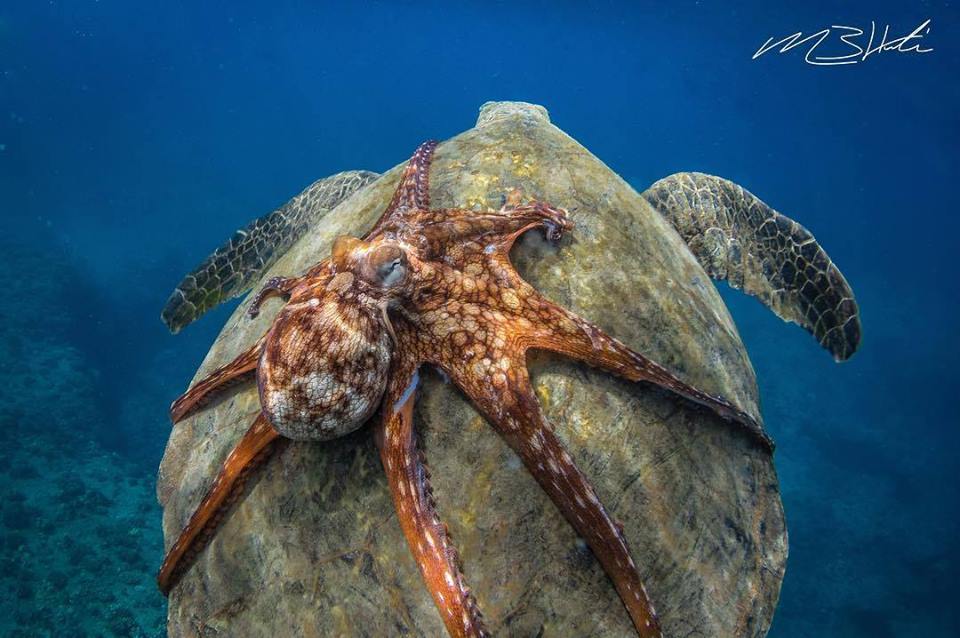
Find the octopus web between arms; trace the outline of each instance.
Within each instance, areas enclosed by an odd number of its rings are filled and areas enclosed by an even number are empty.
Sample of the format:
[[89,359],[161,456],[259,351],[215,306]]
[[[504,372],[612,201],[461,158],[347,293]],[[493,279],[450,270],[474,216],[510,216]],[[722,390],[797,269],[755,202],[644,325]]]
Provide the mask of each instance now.
[[283,440],[329,440],[359,428],[380,408],[375,436],[402,530],[447,629],[452,636],[486,636],[482,615],[461,571],[459,556],[435,506],[423,453],[418,447],[413,414],[420,366],[433,366],[445,372],[510,446],[581,537],[585,539],[613,583],[640,637],[660,636],[660,625],[619,523],[612,518],[549,424],[535,395],[527,372],[526,351],[536,349],[560,353],[630,380],[655,384],[748,429],[762,446],[773,447],[757,421],[725,400],[696,389],[583,319],[547,300],[519,276],[508,259],[511,246],[522,233],[541,228],[554,242],[573,227],[565,211],[545,203],[510,201],[497,212],[429,208],[429,169],[436,142],[426,142],[412,156],[389,206],[365,239],[338,238],[329,257],[298,278],[274,278],[254,299],[250,312],[255,315],[265,296],[277,294],[288,299],[265,336],[246,352],[195,385],[171,406],[174,423],[193,413],[224,388],[256,375],[262,411],[228,457],[216,479],[167,555],[157,578],[162,592],[168,593],[207,543],[253,469],[268,459]]

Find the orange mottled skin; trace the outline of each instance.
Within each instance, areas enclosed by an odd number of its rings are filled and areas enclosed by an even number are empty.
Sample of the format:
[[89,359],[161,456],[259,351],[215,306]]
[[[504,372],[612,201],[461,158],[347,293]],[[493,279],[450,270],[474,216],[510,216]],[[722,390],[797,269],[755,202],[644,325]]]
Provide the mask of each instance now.
[[527,375],[526,352],[530,349],[552,350],[631,380],[653,383],[749,428],[763,445],[771,445],[752,418],[723,399],[700,392],[588,322],[545,299],[515,271],[508,256],[512,244],[524,232],[541,227],[554,242],[573,227],[565,210],[540,202],[519,203],[513,195],[501,210],[484,212],[429,208],[429,169],[436,142],[426,142],[410,159],[392,201],[365,239],[340,238],[329,257],[298,278],[273,278],[254,300],[250,311],[254,316],[266,295],[279,294],[289,299],[266,335],[249,350],[193,387],[171,406],[175,423],[201,408],[213,393],[256,374],[263,412],[225,461],[223,469],[168,554],[159,575],[159,588],[168,593],[209,539],[252,468],[264,461],[283,439],[330,439],[360,427],[380,407],[376,438],[402,529],[445,625],[451,636],[487,636],[479,608],[465,581],[455,547],[436,510],[422,452],[418,449],[412,414],[420,367],[427,364],[444,371],[513,449],[574,528],[587,542],[614,584],[640,637],[660,636],[660,625],[619,525],[610,517],[588,480],[567,453],[542,411]]

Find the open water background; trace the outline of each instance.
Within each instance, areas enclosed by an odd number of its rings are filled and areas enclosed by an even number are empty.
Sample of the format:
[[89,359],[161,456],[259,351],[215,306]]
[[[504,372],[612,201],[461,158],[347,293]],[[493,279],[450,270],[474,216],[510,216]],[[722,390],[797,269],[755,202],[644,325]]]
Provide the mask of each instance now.
[[[157,318],[172,286],[232,231],[281,203],[318,177],[349,168],[384,170],[404,160],[424,138],[443,139],[472,126],[479,105],[490,99],[519,99],[545,104],[553,120],[639,189],[677,170],[697,170],[731,178],[811,229],[845,273],[859,297],[865,333],[861,353],[839,367],[799,328],[783,325],[755,300],[725,293],[759,376],[766,425],[778,444],[776,459],[790,531],[791,556],[771,636],[960,636],[953,581],[959,570],[960,502],[957,497],[957,260],[960,124],[959,10],[949,2],[806,4],[802,7],[698,2],[644,3],[379,3],[342,7],[280,1],[256,8],[240,3],[76,2],[5,2],[0,9],[0,355],[0,636],[162,634],[165,605],[152,580],[162,553],[160,512],[153,495],[155,472],[168,434],[167,405],[187,384],[233,306],[221,308],[173,338]],[[837,25],[888,24],[900,36],[931,18],[925,55],[878,54],[857,65],[826,68],[803,64],[801,51],[750,59],[766,38]]]

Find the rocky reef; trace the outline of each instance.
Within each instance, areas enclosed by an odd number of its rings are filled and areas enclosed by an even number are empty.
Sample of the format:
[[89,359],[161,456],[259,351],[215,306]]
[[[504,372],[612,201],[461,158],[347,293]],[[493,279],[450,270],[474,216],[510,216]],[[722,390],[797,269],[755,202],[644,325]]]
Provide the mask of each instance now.
[[0,271],[5,272],[6,297],[14,302],[0,306],[0,374],[0,586],[7,594],[0,598],[0,635],[20,638],[70,635],[163,636],[163,603],[152,579],[161,542],[150,474],[100,445],[105,420],[97,405],[97,374],[67,334],[78,318],[64,301],[79,282],[69,259],[53,249],[41,253],[5,233],[0,241]]

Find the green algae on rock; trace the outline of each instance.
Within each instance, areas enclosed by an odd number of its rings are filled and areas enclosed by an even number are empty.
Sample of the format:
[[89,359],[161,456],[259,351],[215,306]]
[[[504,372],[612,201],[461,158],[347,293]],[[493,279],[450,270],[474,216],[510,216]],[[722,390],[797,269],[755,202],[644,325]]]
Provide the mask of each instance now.
[[[570,452],[623,527],[668,635],[764,635],[774,611],[786,556],[786,534],[772,457],[747,433],[687,403],[545,354],[531,361],[532,378],[547,413]],[[758,418],[756,380],[733,323],[700,264],[668,221],[601,162],[551,123],[544,108],[518,103],[490,103],[483,108],[476,127],[440,145],[431,175],[431,195],[434,207],[499,208],[510,191],[567,208],[577,228],[557,249],[529,233],[512,252],[521,275],[548,297],[593,322],[703,390],[724,396]],[[398,527],[369,429],[332,442],[291,445],[263,471],[170,598],[168,629],[172,635],[441,635],[444,628]],[[633,628],[610,581],[514,455],[452,386],[427,373],[415,420],[431,469],[437,503],[463,558],[466,573],[494,635],[633,635]],[[240,388],[174,428],[161,468],[159,488],[167,539],[174,539],[226,455],[259,408],[255,387]],[[401,169],[394,169],[339,204],[287,251],[264,276],[299,274],[327,255],[336,235],[360,235],[373,224],[393,193]],[[246,318],[247,300],[232,317],[198,372],[198,379],[250,346],[267,330],[280,304],[269,300],[256,320]]]

